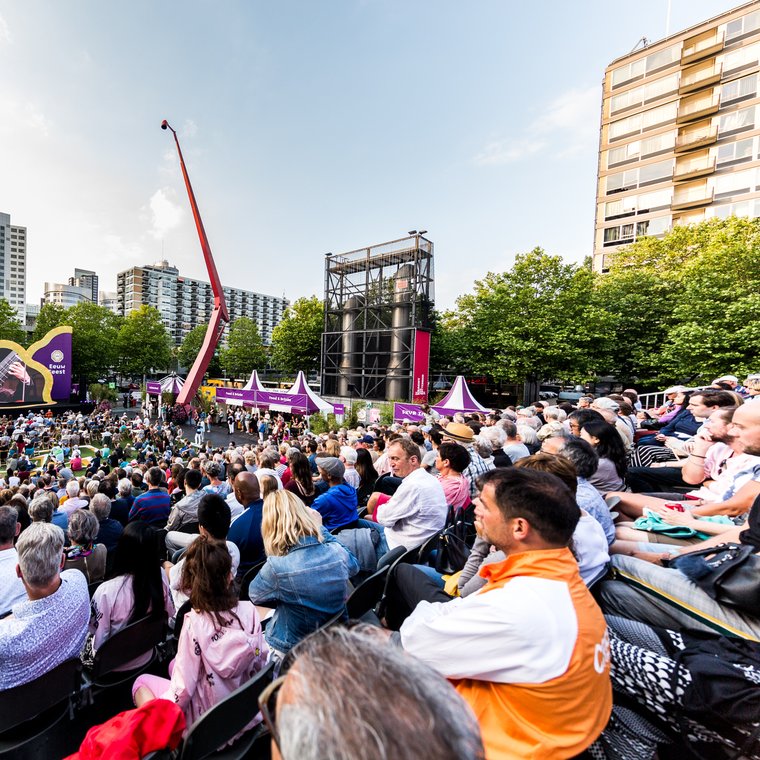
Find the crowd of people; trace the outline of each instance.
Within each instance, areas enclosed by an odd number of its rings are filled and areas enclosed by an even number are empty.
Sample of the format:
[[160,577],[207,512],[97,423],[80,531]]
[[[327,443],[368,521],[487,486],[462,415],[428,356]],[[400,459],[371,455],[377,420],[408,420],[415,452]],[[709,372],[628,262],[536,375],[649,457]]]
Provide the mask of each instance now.
[[[243,409],[219,417],[237,439],[217,448],[208,441],[210,418],[199,414],[186,430],[144,408],[136,415],[29,414],[0,420],[0,692],[32,681],[70,657],[80,657],[87,668],[104,642],[131,623],[160,614],[178,629],[176,655],[165,672],[137,675],[131,691],[137,708],[166,699],[180,706],[189,725],[269,664],[283,674],[277,690],[247,727],[266,720],[281,757],[379,757],[427,757],[434,746],[441,757],[534,758],[652,758],[664,741],[690,741],[711,753],[760,757],[756,722],[723,708],[732,696],[704,689],[705,675],[694,664],[705,652],[748,688],[744,699],[760,700],[760,609],[722,597],[706,584],[705,557],[725,543],[760,550],[760,376],[726,376],[703,388],[669,387],[662,406],[644,409],[635,390],[569,403],[538,403],[486,413],[441,417],[426,406],[424,424],[370,424],[314,436],[299,419],[253,417]],[[410,560],[393,564],[374,623],[344,628],[346,601],[351,591],[394,556]],[[137,671],[150,660],[150,652],[120,667]],[[473,528],[464,545],[455,546],[462,525]]]

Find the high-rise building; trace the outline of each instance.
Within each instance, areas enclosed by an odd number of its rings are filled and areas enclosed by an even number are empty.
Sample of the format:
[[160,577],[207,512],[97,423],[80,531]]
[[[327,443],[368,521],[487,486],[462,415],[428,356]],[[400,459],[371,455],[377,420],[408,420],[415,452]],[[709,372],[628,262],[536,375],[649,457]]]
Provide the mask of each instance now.
[[100,306],[107,308],[115,314],[119,315],[120,313],[118,296],[116,292],[112,292],[100,291],[98,302]]
[[646,236],[662,236],[675,225],[696,223],[706,218],[736,216],[760,217],[760,102],[758,83],[760,75],[760,2],[754,1],[657,42],[645,46],[612,62],[605,70],[598,175],[594,253],[594,270],[605,271],[616,248]]
[[16,310],[21,324],[25,324],[26,316],[26,270],[27,232],[26,228],[11,224],[11,218],[9,214],[0,212],[0,298],[4,299]]
[[[190,330],[200,324],[207,324],[210,319],[214,301],[211,285],[202,281],[180,276],[179,270],[164,260],[152,265],[132,268],[117,274],[118,313],[124,316],[144,305],[150,305],[158,310],[175,344],[179,345]],[[257,325],[264,343],[270,344],[273,329],[281,320],[288,305],[287,299],[234,288],[223,287],[231,322],[244,316],[252,319]]]
[[99,289],[98,290],[99,280],[98,275],[94,271],[75,268],[73,277],[69,278],[69,285],[85,288],[89,288],[90,292],[89,299],[94,303],[98,303]]

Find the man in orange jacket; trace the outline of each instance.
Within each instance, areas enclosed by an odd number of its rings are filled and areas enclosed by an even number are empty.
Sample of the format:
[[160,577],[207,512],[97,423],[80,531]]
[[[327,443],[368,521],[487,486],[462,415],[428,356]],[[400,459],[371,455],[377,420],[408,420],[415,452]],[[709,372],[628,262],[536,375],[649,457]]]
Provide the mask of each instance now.
[[[465,598],[442,601],[421,601],[399,629],[402,647],[449,678],[479,719],[487,760],[556,759],[576,757],[594,741],[606,725],[613,705],[609,673],[609,641],[604,617],[583,582],[568,545],[581,513],[568,488],[553,474],[504,467],[484,474],[479,479],[480,494],[475,511],[477,533],[506,554],[506,559],[480,569],[488,584],[480,591]],[[411,566],[399,566],[398,584],[422,592],[426,581],[413,575],[420,572]]]

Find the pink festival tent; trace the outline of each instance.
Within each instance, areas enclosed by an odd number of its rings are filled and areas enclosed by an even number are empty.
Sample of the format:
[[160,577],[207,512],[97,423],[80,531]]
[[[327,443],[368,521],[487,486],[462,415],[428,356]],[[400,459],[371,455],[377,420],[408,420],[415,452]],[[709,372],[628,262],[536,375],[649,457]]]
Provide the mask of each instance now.
[[184,384],[184,380],[180,377],[173,373],[163,378],[160,382],[161,393],[170,393],[178,395]]
[[298,375],[294,384],[287,392],[289,395],[302,394],[307,397],[307,412],[311,414],[318,411],[332,413],[334,408],[333,405],[318,396],[309,386],[303,371],[299,371]]
[[444,416],[452,415],[459,412],[464,413],[480,412],[481,413],[489,413],[491,410],[484,407],[474,398],[463,376],[457,376],[452,387],[446,397],[440,402],[434,405],[435,411]]
[[258,375],[257,370],[254,369],[247,383],[243,387],[244,390],[250,390],[262,392],[269,389],[265,388]]

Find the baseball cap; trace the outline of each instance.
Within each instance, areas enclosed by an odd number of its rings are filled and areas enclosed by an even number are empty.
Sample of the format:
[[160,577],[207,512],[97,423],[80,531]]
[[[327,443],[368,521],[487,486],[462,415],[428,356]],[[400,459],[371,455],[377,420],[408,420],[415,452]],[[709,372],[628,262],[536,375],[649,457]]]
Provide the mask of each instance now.
[[317,457],[316,462],[317,466],[328,474],[331,478],[343,478],[345,471],[345,466],[337,457]]

